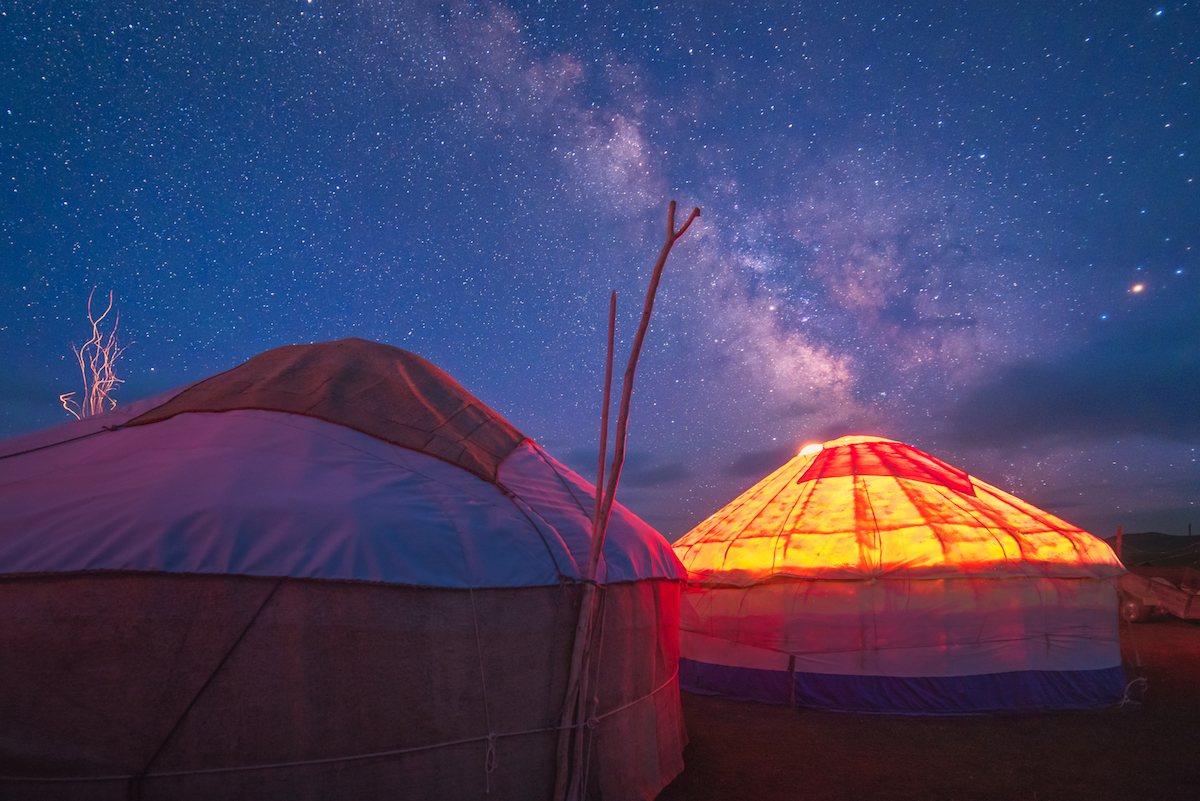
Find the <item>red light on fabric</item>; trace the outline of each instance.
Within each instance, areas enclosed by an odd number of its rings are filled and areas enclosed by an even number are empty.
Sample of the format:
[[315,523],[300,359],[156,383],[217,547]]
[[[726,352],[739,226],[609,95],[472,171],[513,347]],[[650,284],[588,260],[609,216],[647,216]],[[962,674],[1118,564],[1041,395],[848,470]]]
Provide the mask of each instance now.
[[967,473],[903,443],[879,441],[849,444],[825,449],[818,454],[796,483],[800,484],[824,478],[855,476],[890,476],[944,486],[959,493],[974,496],[975,490]]

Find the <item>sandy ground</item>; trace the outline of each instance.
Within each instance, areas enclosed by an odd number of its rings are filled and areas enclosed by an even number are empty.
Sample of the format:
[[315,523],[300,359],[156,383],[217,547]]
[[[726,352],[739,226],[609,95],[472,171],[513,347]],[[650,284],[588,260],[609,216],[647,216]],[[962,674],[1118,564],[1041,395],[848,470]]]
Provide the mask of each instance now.
[[801,799],[805,801],[877,799],[1037,800],[1110,799],[1117,801],[1200,799],[1200,625],[1167,617],[1134,626],[1122,624],[1122,649],[1128,672],[1141,663],[1148,682],[1140,703],[1109,710],[1016,716],[923,717],[845,714],[783,708],[684,694],[683,702],[690,742],[684,753],[686,769],[659,795],[659,801],[719,799]]

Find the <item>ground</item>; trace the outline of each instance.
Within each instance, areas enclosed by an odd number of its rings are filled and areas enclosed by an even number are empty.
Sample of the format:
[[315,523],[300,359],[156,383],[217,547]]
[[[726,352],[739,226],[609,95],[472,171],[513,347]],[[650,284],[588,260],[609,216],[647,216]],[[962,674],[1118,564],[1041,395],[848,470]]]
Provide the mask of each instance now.
[[1140,662],[1148,682],[1140,702],[1109,710],[1013,716],[928,717],[845,714],[792,709],[685,694],[683,704],[690,741],[684,753],[685,769],[658,797],[658,801],[730,799],[829,801],[845,799],[995,801],[1200,800],[1200,625],[1158,615],[1148,623],[1132,626],[1122,623],[1122,652],[1130,675]]

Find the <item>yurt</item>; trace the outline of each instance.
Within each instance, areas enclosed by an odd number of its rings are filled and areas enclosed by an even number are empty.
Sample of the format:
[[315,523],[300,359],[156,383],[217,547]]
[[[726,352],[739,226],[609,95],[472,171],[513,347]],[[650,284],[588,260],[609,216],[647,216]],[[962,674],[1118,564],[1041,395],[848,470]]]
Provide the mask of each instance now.
[[1107,544],[1078,528],[911,446],[878,437],[852,436],[810,446],[674,543],[689,576],[681,611],[681,687],[690,692],[841,711],[924,714],[1006,712],[1103,707],[1120,701],[1124,688],[1119,647],[1116,580],[1124,570]]
[[[145,402],[0,444],[0,797],[67,799],[542,799],[554,794],[560,727],[592,526],[593,488],[428,361],[388,345],[349,340],[270,350],[229,371]],[[628,511],[615,505],[603,551],[600,623],[591,646],[588,717],[568,727],[578,738],[588,798],[650,799],[682,769],[683,730],[677,680],[679,596],[684,573],[666,540]]]

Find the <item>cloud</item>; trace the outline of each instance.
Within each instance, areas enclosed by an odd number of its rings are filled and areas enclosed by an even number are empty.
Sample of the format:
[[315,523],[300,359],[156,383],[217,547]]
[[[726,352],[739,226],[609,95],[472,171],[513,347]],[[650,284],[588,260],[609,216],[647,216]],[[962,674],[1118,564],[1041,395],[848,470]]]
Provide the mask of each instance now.
[[[644,451],[627,451],[621,473],[620,486],[634,488],[648,488],[677,483],[689,478],[693,474],[682,461],[662,461],[654,454]],[[563,460],[566,465],[589,481],[594,481],[598,458],[598,449],[577,448],[568,452]],[[612,451],[611,447],[607,454],[607,459],[611,467]]]
[[1196,412],[1200,391],[1200,314],[1191,312],[1167,319],[1132,325],[1073,352],[1040,361],[1030,360],[1008,365],[983,384],[977,385],[951,410],[948,419],[950,437],[964,444],[994,448],[1057,439],[1115,439],[1132,436],[1148,436],[1183,442],[1200,442],[1200,415]]
[[682,482],[691,476],[691,471],[681,462],[672,462],[638,468],[622,469],[621,484],[638,488],[646,488],[655,487]]
[[796,455],[797,449],[789,446],[781,447],[742,453],[722,471],[725,475],[738,478],[749,477],[758,479],[764,477],[780,467]]

